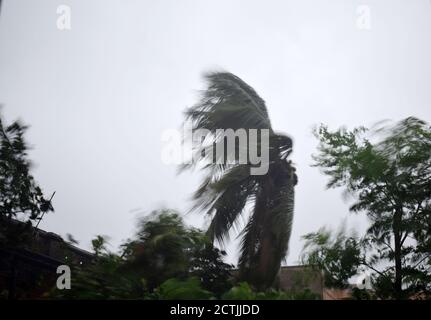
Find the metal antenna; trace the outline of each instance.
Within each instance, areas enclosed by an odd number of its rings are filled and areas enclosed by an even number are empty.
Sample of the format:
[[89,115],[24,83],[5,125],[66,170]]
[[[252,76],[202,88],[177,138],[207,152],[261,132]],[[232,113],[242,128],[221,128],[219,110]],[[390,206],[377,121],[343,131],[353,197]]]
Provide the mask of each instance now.
[[[43,218],[44,214],[48,211],[49,207],[44,211],[43,212],[41,217],[40,217],[38,222],[35,228],[36,230],[38,227],[38,226]],[[48,201],[49,204],[51,204],[51,202],[56,192],[57,191],[54,191],[51,197]]]

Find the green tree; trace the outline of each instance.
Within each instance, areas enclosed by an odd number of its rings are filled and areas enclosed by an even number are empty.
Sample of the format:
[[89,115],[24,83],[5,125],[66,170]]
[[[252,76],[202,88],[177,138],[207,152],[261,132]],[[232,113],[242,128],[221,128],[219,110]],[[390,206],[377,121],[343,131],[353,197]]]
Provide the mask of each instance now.
[[332,231],[325,228],[321,228],[316,232],[308,233],[302,237],[305,241],[302,257],[302,264],[310,265],[320,270],[324,271],[324,276],[325,286],[332,288],[346,288],[349,284],[348,280],[353,276],[357,275],[360,264],[362,253],[359,241],[355,235],[347,235],[345,229],[341,228],[335,235]]
[[201,240],[194,245],[189,270],[190,276],[198,278],[203,288],[213,293],[216,297],[220,297],[224,293],[232,286],[231,282],[233,266],[224,262],[222,258],[226,256],[226,252],[215,247],[205,234],[201,233]]
[[371,224],[362,242],[363,246],[367,251],[361,263],[375,272],[374,285],[377,293],[382,297],[402,299],[417,293],[429,296],[431,283],[430,217],[431,177],[431,130],[428,124],[418,119],[410,117],[394,125],[378,128],[372,131],[362,128],[349,131],[343,128],[331,133],[325,125],[316,130],[316,134],[320,141],[319,152],[314,158],[318,167],[322,168],[324,173],[330,177],[328,187],[344,187],[357,198],[351,208],[352,212],[366,212]]
[[125,244],[125,257],[127,260],[126,269],[131,272],[139,274],[148,281],[148,285],[151,290],[158,286],[164,281],[170,278],[186,276],[189,266],[190,260],[190,256],[193,246],[199,235],[186,228],[178,212],[171,210],[166,209],[158,211],[154,211],[148,216],[141,220],[138,227],[139,229],[136,239]]
[[147,280],[148,288],[152,290],[168,279],[173,278],[184,279],[188,277],[196,277],[200,281],[203,288],[219,295],[229,286],[230,271],[233,267],[223,262],[223,252],[214,247],[205,234],[198,229],[187,227],[184,223],[179,213],[174,210],[164,209],[154,211],[140,222],[136,239],[125,243],[123,256],[126,260],[124,270],[138,274]]
[[92,241],[94,259],[90,264],[73,266],[72,289],[66,292],[53,289],[51,293],[51,297],[62,298],[85,299],[145,299],[202,298],[218,296],[230,288],[231,266],[222,261],[223,253],[215,248],[203,232],[197,229],[187,227],[176,210],[164,209],[154,211],[148,216],[142,219],[139,223],[136,237],[122,245],[119,254],[111,252],[107,249],[106,237],[98,236]]
[[227,300],[318,300],[319,296],[313,293],[308,289],[298,292],[291,292],[281,291],[273,289],[267,290],[264,292],[257,292],[253,290],[247,282],[242,282],[233,287],[222,296],[222,299]]
[[[235,75],[225,72],[207,73],[208,88],[203,92],[200,102],[186,111],[186,120],[191,121],[193,130],[207,130],[211,133],[203,140],[195,142],[196,152],[200,155],[204,150],[204,156],[197,163],[204,163],[205,178],[194,195],[194,209],[204,212],[212,218],[208,231],[209,238],[222,243],[229,238],[229,233],[233,226],[238,226],[239,217],[252,207],[248,221],[241,233],[241,252],[239,260],[240,276],[261,290],[272,286],[282,261],[286,256],[292,225],[294,202],[294,187],[297,182],[294,166],[286,159],[292,151],[292,141],[290,137],[275,132],[272,128],[264,100],[248,85]],[[253,175],[250,169],[255,167],[248,156],[245,164],[239,161],[241,147],[236,142],[234,154],[229,154],[225,147],[226,137],[216,133],[220,130],[245,130],[248,138],[247,154],[251,150],[259,150],[264,146],[261,139],[254,143],[250,137],[250,129],[269,130],[269,160],[267,173],[263,175]],[[217,149],[227,151],[222,155],[215,153]],[[192,168],[196,162],[182,168]],[[236,161],[227,162],[228,158]]]
[[162,283],[159,288],[155,291],[154,298],[158,299],[169,300],[200,300],[204,299],[207,300],[213,297],[211,292],[206,290],[201,287],[201,283],[198,278],[193,277],[182,280],[183,279],[174,279],[176,278],[169,279]]
[[89,264],[72,266],[71,290],[58,290],[55,286],[49,293],[49,297],[56,299],[94,299],[98,300],[105,299],[144,299],[148,294],[145,279],[141,278],[135,274],[128,272],[124,272],[124,267],[126,262],[121,255],[116,254],[107,250],[107,245],[106,237],[98,235],[92,242],[94,258]]
[[[28,236],[32,225],[38,221],[43,213],[53,210],[50,201],[44,198],[42,191],[30,173],[31,163],[28,159],[28,146],[25,141],[24,136],[27,127],[18,121],[16,121],[9,125],[5,125],[3,118],[0,115],[0,245],[7,246],[16,246],[25,244],[29,240]],[[18,219],[27,223],[25,224],[15,223],[12,219]]]

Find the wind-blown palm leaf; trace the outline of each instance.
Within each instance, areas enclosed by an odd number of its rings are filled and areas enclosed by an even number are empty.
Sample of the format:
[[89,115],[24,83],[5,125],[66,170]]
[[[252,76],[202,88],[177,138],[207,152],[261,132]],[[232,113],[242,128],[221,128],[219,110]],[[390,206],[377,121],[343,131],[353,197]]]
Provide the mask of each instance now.
[[228,72],[217,72],[205,74],[206,79],[209,84],[208,88],[203,92],[203,96],[200,102],[185,112],[186,116],[194,122],[194,129],[202,128],[210,130],[221,129],[236,129],[241,128],[248,129],[252,128],[259,129],[270,129],[271,126],[264,100],[260,98],[253,88],[248,85],[238,77]]
[[238,217],[242,212],[247,202],[251,196],[256,185],[256,181],[249,174],[249,170],[248,166],[238,166],[233,168],[228,172],[219,180],[215,182],[211,185],[211,189],[217,196],[213,204],[209,209],[207,213],[210,214],[215,212],[208,230],[208,233],[211,239],[216,239],[221,242],[228,237],[229,230],[235,223]]

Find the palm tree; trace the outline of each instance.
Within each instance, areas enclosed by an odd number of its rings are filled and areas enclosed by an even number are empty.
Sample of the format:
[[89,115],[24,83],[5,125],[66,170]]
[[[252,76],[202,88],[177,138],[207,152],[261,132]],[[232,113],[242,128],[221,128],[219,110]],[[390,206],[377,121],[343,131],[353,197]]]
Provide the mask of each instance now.
[[[240,278],[249,282],[259,290],[263,290],[273,285],[282,262],[286,256],[291,232],[294,204],[294,187],[297,182],[295,169],[287,158],[292,151],[292,139],[285,135],[273,132],[264,100],[248,85],[238,77],[229,72],[215,72],[204,75],[209,85],[203,92],[200,101],[186,111],[186,120],[191,121],[193,130],[206,129],[214,132],[218,129],[269,129],[269,161],[267,174],[261,175],[252,175],[249,169],[253,166],[248,159],[247,163],[220,164],[213,161],[204,164],[200,167],[205,173],[204,180],[193,196],[194,204],[193,209],[203,211],[212,218],[207,233],[211,239],[222,244],[229,239],[230,230],[239,227],[240,215],[247,215],[248,221],[240,232],[241,242],[239,264]],[[210,149],[214,150],[218,144],[223,143],[225,138],[218,135],[209,135],[204,142],[198,142],[195,146],[199,152]],[[182,169],[197,166],[194,164],[183,165]],[[204,153],[210,155],[211,151]],[[262,144],[258,142],[258,147]]]

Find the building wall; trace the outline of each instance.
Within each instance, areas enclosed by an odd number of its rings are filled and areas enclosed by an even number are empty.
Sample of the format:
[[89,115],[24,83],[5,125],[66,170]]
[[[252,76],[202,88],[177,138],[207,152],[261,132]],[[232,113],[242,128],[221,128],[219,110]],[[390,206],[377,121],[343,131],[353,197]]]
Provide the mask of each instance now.
[[279,288],[284,291],[300,293],[307,289],[311,292],[317,295],[322,298],[323,294],[323,276],[320,271],[316,270],[309,266],[283,266],[280,270],[278,277]]

